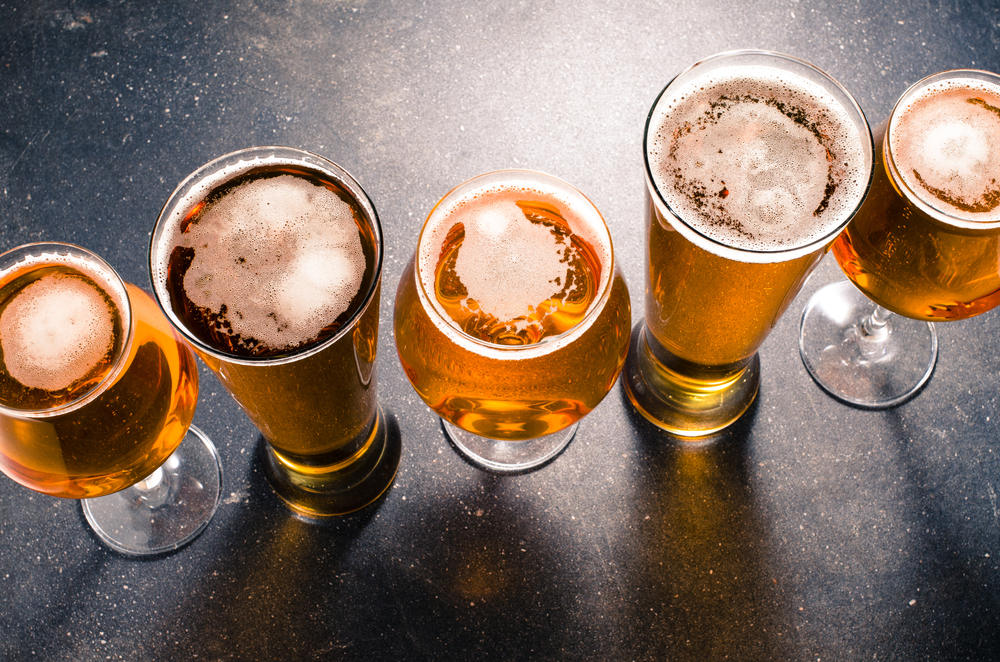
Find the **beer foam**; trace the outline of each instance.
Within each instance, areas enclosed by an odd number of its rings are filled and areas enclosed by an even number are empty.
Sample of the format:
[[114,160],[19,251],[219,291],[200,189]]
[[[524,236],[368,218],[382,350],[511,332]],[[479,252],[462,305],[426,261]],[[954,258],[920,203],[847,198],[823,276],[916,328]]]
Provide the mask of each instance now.
[[237,185],[218,200],[209,203],[201,217],[179,236],[176,245],[194,248],[194,257],[184,277],[184,289],[191,302],[218,315],[228,323],[232,334],[257,340],[272,348],[293,347],[312,340],[346,311],[361,288],[366,262],[352,207],[331,190],[301,177],[284,174],[273,177],[259,178]]
[[11,377],[27,387],[53,391],[63,390],[85,376],[108,355],[114,341],[114,323],[116,312],[95,286],[79,278],[61,273],[53,273],[32,282],[16,294],[0,315],[0,341],[7,370]]
[[[600,283],[610,279],[611,259],[610,241],[599,213],[580,193],[564,194],[554,187],[540,187],[537,183],[513,180],[472,189],[446,205],[434,210],[421,237],[419,249],[419,274],[426,290],[433,292],[440,253],[450,231],[461,223],[465,234],[455,264],[455,274],[468,293],[462,307],[470,309],[478,308],[501,322],[520,328],[530,323],[524,318],[537,311],[538,306],[562,293],[568,283],[573,283],[570,261],[576,248],[571,245],[570,233],[577,235],[595,250],[601,264]],[[551,207],[557,210],[568,225],[568,232],[561,236],[543,223],[532,222],[518,203]],[[434,296],[433,303],[446,320],[449,316]]]
[[922,90],[896,110],[890,131],[890,148],[899,172],[908,186],[926,203],[937,209],[966,220],[981,221],[1000,221],[1000,87],[978,80],[958,78],[945,81]]
[[747,250],[782,250],[805,246],[826,236],[853,211],[868,185],[863,141],[846,110],[818,84],[795,74],[763,66],[736,66],[713,70],[663,94],[650,119],[646,149],[652,181],[671,209],[701,234],[730,247]]

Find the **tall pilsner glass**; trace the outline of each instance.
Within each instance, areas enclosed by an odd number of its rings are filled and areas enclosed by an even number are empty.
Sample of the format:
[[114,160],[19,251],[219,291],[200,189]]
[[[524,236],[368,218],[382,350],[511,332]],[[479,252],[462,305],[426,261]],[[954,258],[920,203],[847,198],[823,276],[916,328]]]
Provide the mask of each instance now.
[[138,555],[171,552],[202,532],[216,510],[221,490],[221,466],[214,445],[191,424],[198,396],[198,375],[194,355],[172,328],[147,293],[121,279],[107,263],[86,249],[57,242],[24,245],[0,255],[0,469],[18,483],[49,496],[81,499],[86,518],[100,538],[119,552]]
[[391,417],[384,414],[377,401],[375,368],[383,246],[381,228],[373,204],[355,179],[336,164],[309,152],[283,147],[258,147],[235,152],[210,162],[184,180],[166,202],[153,233],[149,258],[155,294],[161,307],[264,435],[266,471],[273,489],[293,510],[309,516],[340,515],[357,510],[376,500],[391,485],[400,459],[400,440]]
[[629,338],[630,304],[626,283],[615,262],[610,233],[598,210],[582,193],[560,179],[533,171],[507,170],[480,175],[451,190],[429,213],[411,263],[405,268],[396,295],[394,321],[396,345],[402,365],[416,392],[440,416],[451,443],[475,466],[501,474],[534,470],[555,458],[571,440],[578,421],[599,404],[613,386],[623,366]]
[[808,303],[801,322],[800,351],[809,372],[826,391],[845,402],[868,408],[895,406],[913,396],[930,377],[937,359],[937,340],[933,322],[964,319],[988,311],[1000,302],[1000,76],[985,71],[957,70],[935,74],[916,83],[903,94],[887,120],[876,131],[878,149],[873,185],[865,204],[833,246],[833,252],[849,280],[823,287]]
[[850,94],[832,78],[810,64],[785,55],[759,51],[740,51],[720,54],[697,63],[673,79],[660,94],[647,117],[644,139],[647,228],[645,322],[635,327],[623,381],[628,398],[645,418],[676,435],[690,439],[710,435],[737,421],[755,399],[759,382],[758,350],[807,277],[865,198],[872,172],[872,138],[865,116]]

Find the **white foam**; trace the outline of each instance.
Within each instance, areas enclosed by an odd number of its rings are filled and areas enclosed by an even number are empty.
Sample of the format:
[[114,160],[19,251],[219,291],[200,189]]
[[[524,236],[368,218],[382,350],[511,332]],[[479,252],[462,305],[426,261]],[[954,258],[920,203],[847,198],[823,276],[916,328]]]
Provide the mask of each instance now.
[[291,347],[313,339],[347,309],[361,287],[366,261],[351,206],[330,190],[298,176],[282,175],[249,181],[238,186],[208,208],[198,222],[191,225],[175,244],[195,248],[195,256],[184,278],[185,293],[194,304],[219,314],[226,307],[225,319],[231,324],[233,334],[256,339],[273,348]]
[[[611,248],[603,220],[588,200],[575,191],[563,193],[553,185],[543,187],[533,182],[519,181],[513,175],[510,181],[471,189],[433,212],[422,234],[419,249],[419,274],[427,292],[434,292],[435,271],[442,246],[450,230],[461,222],[466,232],[455,265],[455,272],[467,291],[467,299],[462,303],[467,309],[469,300],[474,300],[482,310],[507,324],[536,311],[539,305],[562,292],[571,271],[567,251],[573,251],[568,235],[560,241],[549,227],[529,221],[517,201],[556,207],[569,226],[569,230],[593,247],[601,264],[600,283],[610,279]],[[446,320],[450,318],[433,295],[432,302]]]
[[[750,250],[773,250],[804,246],[825,236],[853,210],[867,183],[862,139],[844,108],[818,84],[794,74],[762,66],[719,68],[664,94],[653,111],[646,148],[654,183],[672,209],[701,233],[729,246]],[[837,188],[832,197],[826,193],[831,177]]]
[[900,173],[906,182],[927,204],[966,220],[991,221],[1000,219],[1000,208],[991,207],[985,197],[1000,195],[1000,150],[1000,88],[981,81],[959,78],[928,87],[903,104],[897,111],[890,134],[891,149]]
[[33,282],[18,293],[0,315],[0,339],[7,370],[12,377],[27,387],[55,391],[66,388],[86,375],[107,355],[113,345],[115,312],[96,287],[78,278],[55,272]]

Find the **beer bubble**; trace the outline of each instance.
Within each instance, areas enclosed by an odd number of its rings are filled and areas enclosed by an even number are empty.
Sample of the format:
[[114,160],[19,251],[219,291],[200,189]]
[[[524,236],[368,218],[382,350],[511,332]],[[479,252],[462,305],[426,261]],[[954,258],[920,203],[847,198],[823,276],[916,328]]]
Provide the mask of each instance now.
[[53,391],[63,390],[85,376],[109,353],[113,345],[115,312],[96,287],[78,277],[54,272],[24,287],[10,302],[0,315],[0,341],[7,370],[11,377],[27,387]]

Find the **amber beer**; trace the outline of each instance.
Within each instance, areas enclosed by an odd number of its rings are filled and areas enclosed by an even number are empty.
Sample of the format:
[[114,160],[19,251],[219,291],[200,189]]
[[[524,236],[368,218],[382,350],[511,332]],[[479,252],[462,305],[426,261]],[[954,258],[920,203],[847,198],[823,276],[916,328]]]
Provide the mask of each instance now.
[[395,474],[399,450],[387,443],[386,422],[378,407],[375,370],[383,239],[376,212],[359,184],[341,168],[321,157],[290,148],[251,148],[222,157],[200,169],[179,186],[163,209],[153,235],[150,258],[156,296],[164,310],[260,430],[267,442],[269,478],[276,490],[294,509],[313,515],[343,514],[367,505],[387,488]]
[[412,262],[405,268],[396,294],[394,322],[397,351],[407,375],[420,397],[445,420],[469,432],[492,439],[516,442],[553,434],[577,422],[605,397],[620,373],[627,349],[631,310],[626,284],[614,260],[610,235],[600,213],[579,191],[555,177],[528,171],[510,170],[481,175],[452,190],[432,210],[423,228]]
[[870,197],[832,248],[845,274],[873,301],[905,317],[935,321],[957,320],[980,314],[1000,304],[1000,85],[1000,77],[983,71],[948,71],[920,81],[904,94],[888,119],[877,132],[877,164]]
[[646,171],[647,282],[644,325],[637,326],[623,384],[631,401],[648,420],[682,437],[700,437],[719,431],[738,419],[754,400],[759,382],[758,350],[834,237],[841,231],[865,195],[871,172],[871,136],[863,114],[846,90],[818,69],[797,59],[773,53],[752,51],[721,54],[699,63],[678,76],[661,93],[648,115],[644,140]]
[[32,244],[0,256],[0,468],[15,481],[38,492],[65,498],[88,498],[110,494],[146,478],[170,456],[183,438],[195,411],[198,388],[197,370],[193,354],[181,341],[150,297],[137,287],[122,282],[110,266],[86,250],[64,244]]

